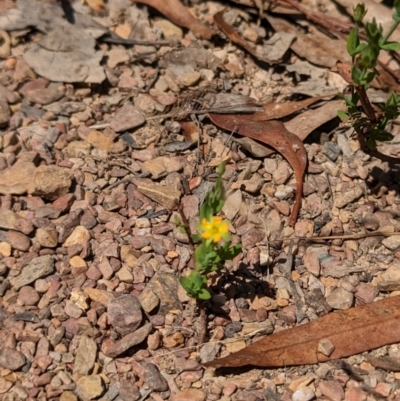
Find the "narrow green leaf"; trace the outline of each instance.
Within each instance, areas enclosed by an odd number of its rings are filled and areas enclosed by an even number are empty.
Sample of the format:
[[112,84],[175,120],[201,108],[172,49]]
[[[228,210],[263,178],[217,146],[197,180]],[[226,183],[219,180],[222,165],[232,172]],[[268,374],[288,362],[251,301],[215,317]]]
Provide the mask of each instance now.
[[351,75],[352,77],[352,79],[356,84],[360,85],[360,80],[362,76],[362,72],[358,67],[354,66],[353,66]]
[[230,243],[228,243],[218,249],[217,252],[221,260],[231,260],[237,256],[242,251],[242,247],[241,244],[237,244],[233,246],[230,246]]
[[204,289],[202,289],[197,293],[197,297],[202,300],[207,300],[211,298],[211,296],[210,292],[206,289],[202,288]]
[[216,170],[217,174],[221,176],[224,174],[226,166],[226,164],[227,163],[223,162],[219,164]]
[[378,131],[380,130],[377,130],[372,133],[371,137],[373,140],[382,141],[389,141],[393,140],[394,136],[388,132],[384,130]]
[[355,52],[357,48],[359,45],[358,26],[356,25],[350,32],[348,37],[347,40],[347,49],[348,53],[352,56],[355,55]]
[[345,121],[349,119],[349,114],[341,110],[338,110],[337,113],[339,118],[343,121]]
[[363,19],[365,16],[367,11],[364,3],[359,3],[353,10],[353,16],[354,20],[357,24],[361,24]]
[[200,242],[202,238],[200,235],[196,234],[192,234],[192,240],[196,243]]
[[206,278],[206,277],[201,275],[194,271],[192,272],[194,273],[192,279],[195,288],[202,288],[203,285],[206,284],[207,279]]
[[376,141],[371,138],[370,137],[367,141],[367,145],[369,149],[374,150],[376,150]]
[[354,52],[354,55],[361,53],[368,45],[367,43],[362,43],[358,45]]
[[393,16],[394,21],[400,21],[400,0],[395,0],[394,2],[394,6],[395,12]]
[[398,42],[388,42],[382,45],[381,44],[381,49],[389,51],[399,51],[400,49],[400,43]]
[[179,281],[183,288],[186,290],[191,288],[191,285],[192,283],[190,279],[186,277],[182,276],[180,278],[179,276]]
[[396,22],[400,22],[400,13],[398,12],[397,12],[392,15],[392,19]]

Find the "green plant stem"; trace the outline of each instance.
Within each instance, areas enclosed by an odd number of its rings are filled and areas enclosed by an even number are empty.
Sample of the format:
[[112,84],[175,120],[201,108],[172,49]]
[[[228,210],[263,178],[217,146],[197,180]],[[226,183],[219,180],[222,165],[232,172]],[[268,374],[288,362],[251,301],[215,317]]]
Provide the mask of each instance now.
[[400,21],[394,21],[393,25],[392,25],[387,33],[383,39],[383,45],[384,43],[385,45],[389,38],[393,33],[396,29],[400,23]]

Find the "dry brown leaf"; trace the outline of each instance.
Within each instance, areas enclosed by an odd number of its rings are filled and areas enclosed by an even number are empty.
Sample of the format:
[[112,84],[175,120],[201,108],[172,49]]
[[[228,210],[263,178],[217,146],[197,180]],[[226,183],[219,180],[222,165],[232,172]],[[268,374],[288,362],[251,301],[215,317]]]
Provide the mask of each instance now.
[[318,109],[312,109],[300,114],[284,124],[285,128],[291,132],[292,132],[302,140],[303,140],[313,131],[320,126],[336,117],[338,110],[345,110],[346,108],[344,100],[329,101]]
[[336,65],[332,70],[338,73],[348,84],[353,85],[354,85],[354,81],[352,80],[351,73],[351,65],[349,64],[344,63],[339,60],[336,63]]
[[[308,324],[301,325],[294,328],[278,332],[255,342],[241,351],[220,359],[205,363],[205,367],[236,367],[250,365],[268,368],[312,364],[345,357],[374,349],[382,346],[400,342],[400,296],[394,296],[373,303],[324,316]],[[328,356],[318,351],[322,344],[332,342],[334,351]]]
[[297,40],[292,43],[291,48],[298,56],[305,59],[314,64],[326,67],[331,68],[335,65],[337,60],[341,60],[344,62],[350,62],[351,60],[346,49],[346,42],[343,40],[335,40],[325,35],[317,30],[313,30],[312,34],[308,35],[304,34],[291,23],[283,19],[267,16],[268,21],[276,32],[286,32],[296,35]]
[[181,121],[180,124],[182,129],[182,133],[186,141],[192,142],[197,142],[199,138],[199,126],[193,121]]
[[252,115],[227,114],[223,115],[221,114],[207,113],[212,122],[221,128],[262,142],[272,147],[286,159],[293,169],[296,177],[296,196],[289,222],[290,225],[294,225],[297,220],[298,215],[301,205],[301,200],[303,189],[303,180],[307,162],[307,153],[302,142],[297,136],[285,129],[284,125],[278,121],[252,121]]
[[322,99],[329,97],[335,96],[338,94],[334,93],[329,95],[319,96],[306,99],[300,101],[281,103],[272,102],[263,105],[264,111],[255,113],[251,116],[253,121],[262,121],[278,119],[288,116],[301,110],[313,104]]
[[215,32],[209,28],[193,16],[185,6],[178,0],[132,0],[130,1],[145,4],[156,9],[172,22],[179,26],[184,27],[192,31],[192,32],[197,38],[204,39],[211,39]]

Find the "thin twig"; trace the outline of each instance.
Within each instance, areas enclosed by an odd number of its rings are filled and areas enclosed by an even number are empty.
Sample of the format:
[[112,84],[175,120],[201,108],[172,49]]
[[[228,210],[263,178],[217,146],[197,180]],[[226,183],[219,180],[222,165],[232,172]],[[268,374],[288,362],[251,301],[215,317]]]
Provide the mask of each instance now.
[[89,126],[90,129],[103,129],[107,128],[110,124],[111,123],[102,122],[104,123],[100,123],[93,125]]
[[199,310],[200,308],[200,321],[199,340],[198,338],[199,345],[205,343],[206,333],[207,325],[207,321],[205,309],[202,301],[199,301],[198,304]]
[[[232,343],[248,339],[254,337],[254,336],[263,332],[266,330],[266,326],[265,328],[260,328],[242,336],[235,337],[217,341],[211,341],[217,344],[221,344],[223,345],[228,343]],[[167,356],[175,354],[186,350],[187,351],[193,349],[198,349],[202,346],[206,344],[207,343],[201,343],[203,344],[199,344],[188,347],[181,348],[162,354],[145,358],[147,360],[153,360],[153,359]]]
[[182,227],[185,231],[188,236],[188,239],[190,244],[193,249],[195,248],[195,244],[192,237],[192,233],[191,229],[190,224],[184,212],[182,203],[178,202],[176,202],[176,208],[182,220],[182,224],[179,224],[179,227]]
[[281,238],[270,240],[268,241],[272,242],[276,242],[291,241],[297,240],[316,241],[316,242],[324,240],[332,240],[339,239],[348,240],[361,239],[369,237],[382,236],[389,237],[395,235],[400,235],[400,232],[375,231],[377,232],[356,233],[354,234],[348,234],[328,236],[323,236],[301,237],[297,237]]

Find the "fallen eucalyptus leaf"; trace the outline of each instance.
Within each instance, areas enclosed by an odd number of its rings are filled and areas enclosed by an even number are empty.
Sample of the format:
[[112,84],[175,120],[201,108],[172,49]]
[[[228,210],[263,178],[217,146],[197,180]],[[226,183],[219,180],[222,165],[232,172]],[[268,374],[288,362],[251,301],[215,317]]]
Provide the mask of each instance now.
[[[205,367],[236,367],[248,365],[263,367],[283,367],[297,365],[313,364],[345,357],[378,348],[382,346],[400,342],[400,296],[394,296],[373,303],[326,315],[310,323],[298,326],[291,329],[281,331],[257,341],[240,351],[220,359],[205,363]],[[328,356],[318,352],[318,347],[321,340],[329,340],[334,346],[333,352]]]

